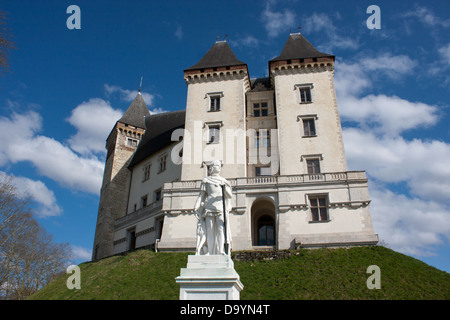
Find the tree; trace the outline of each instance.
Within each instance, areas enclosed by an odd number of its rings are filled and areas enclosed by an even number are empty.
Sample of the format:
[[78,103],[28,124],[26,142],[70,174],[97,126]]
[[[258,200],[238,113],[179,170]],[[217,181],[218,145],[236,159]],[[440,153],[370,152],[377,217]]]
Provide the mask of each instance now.
[[65,270],[71,253],[69,244],[54,243],[51,235],[46,232],[33,217],[31,206],[32,202],[30,198],[21,197],[13,183],[13,178],[4,177],[0,181],[0,299],[23,299],[38,290],[52,280],[59,274]]
[[11,49],[15,49],[15,46],[12,40],[12,36],[6,26],[7,14],[6,12],[0,10],[0,74],[4,74],[4,71],[9,71],[9,61],[8,63],[9,54]]

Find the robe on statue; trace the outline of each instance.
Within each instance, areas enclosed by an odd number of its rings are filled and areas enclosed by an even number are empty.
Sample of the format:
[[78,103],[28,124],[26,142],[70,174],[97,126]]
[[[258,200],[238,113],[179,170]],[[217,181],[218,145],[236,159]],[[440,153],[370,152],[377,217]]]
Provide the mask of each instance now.
[[[195,211],[198,219],[197,230],[197,242],[196,255],[219,255],[230,254],[231,242],[231,235],[228,214],[231,208],[231,203],[232,193],[231,186],[227,180],[216,173],[203,179],[201,184],[199,197],[196,203]],[[228,252],[225,252],[225,235],[224,214],[227,222],[226,228],[228,248]],[[223,211],[223,203],[222,186],[224,186],[225,210],[225,214]]]

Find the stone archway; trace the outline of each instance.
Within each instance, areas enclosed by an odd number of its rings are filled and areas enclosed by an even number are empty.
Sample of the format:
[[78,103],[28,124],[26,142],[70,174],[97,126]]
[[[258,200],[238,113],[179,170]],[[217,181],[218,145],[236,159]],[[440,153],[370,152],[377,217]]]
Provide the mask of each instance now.
[[267,199],[256,199],[251,207],[252,229],[252,246],[276,246],[276,232],[275,207],[271,201]]

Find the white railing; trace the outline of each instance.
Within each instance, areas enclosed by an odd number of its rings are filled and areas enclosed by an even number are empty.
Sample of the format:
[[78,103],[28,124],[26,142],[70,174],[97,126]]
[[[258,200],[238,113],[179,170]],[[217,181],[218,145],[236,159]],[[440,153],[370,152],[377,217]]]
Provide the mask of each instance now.
[[[309,174],[295,175],[273,176],[244,177],[242,178],[228,179],[228,180],[232,186],[259,185],[282,184],[301,184],[305,183],[328,182],[348,181],[355,180],[363,180],[367,179],[366,176],[365,171],[350,171],[346,172],[335,172],[327,173]],[[190,181],[178,181],[165,184],[165,189],[180,189],[199,188],[201,181],[199,180],[194,180]]]

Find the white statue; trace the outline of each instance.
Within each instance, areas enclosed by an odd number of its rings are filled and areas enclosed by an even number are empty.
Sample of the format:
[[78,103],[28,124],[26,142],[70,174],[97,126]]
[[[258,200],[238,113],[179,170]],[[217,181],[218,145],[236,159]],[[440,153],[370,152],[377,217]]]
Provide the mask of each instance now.
[[231,235],[228,214],[231,208],[231,202],[232,192],[230,183],[224,178],[219,175],[221,170],[221,162],[216,160],[211,163],[208,170],[209,176],[204,178],[202,181],[199,195],[194,207],[194,211],[198,220],[197,229],[197,242],[196,255],[219,255],[230,254],[231,245]]

